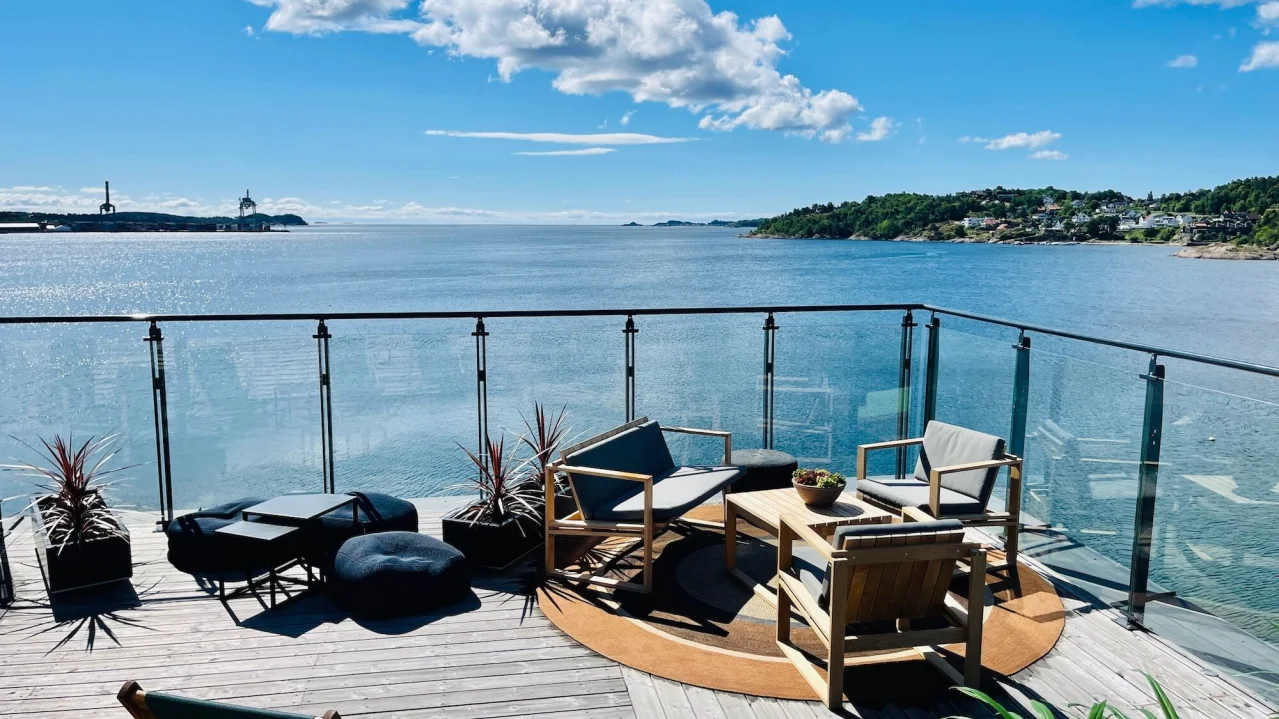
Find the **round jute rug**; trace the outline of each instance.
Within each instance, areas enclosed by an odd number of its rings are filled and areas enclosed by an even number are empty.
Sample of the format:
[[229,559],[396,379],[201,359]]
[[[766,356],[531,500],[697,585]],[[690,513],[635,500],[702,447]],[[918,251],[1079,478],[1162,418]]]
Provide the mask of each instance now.
[[[813,691],[775,645],[776,608],[723,570],[723,535],[717,532],[677,530],[665,533],[656,546],[652,595],[620,592],[613,595],[551,583],[538,590],[539,607],[557,627],[592,650],[635,669],[680,682],[711,689],[785,699],[814,699]],[[1050,652],[1064,628],[1064,608],[1052,585],[1023,564],[1014,581],[1001,573],[988,574],[984,615],[982,665],[988,674],[1007,676],[1023,669]],[[949,681],[913,650],[850,656],[844,684],[850,701],[919,701],[949,691]],[[776,569],[776,550],[766,534],[738,535],[737,567],[762,583],[770,584]],[[795,615],[792,638],[805,650],[822,656],[821,644]],[[633,556],[620,563],[615,574],[631,578],[639,571]],[[943,649],[958,666],[964,647],[958,645]],[[708,520],[719,508],[700,508]],[[954,588],[962,589],[967,580],[960,577]],[[993,560],[1003,559],[997,552],[990,552]]]

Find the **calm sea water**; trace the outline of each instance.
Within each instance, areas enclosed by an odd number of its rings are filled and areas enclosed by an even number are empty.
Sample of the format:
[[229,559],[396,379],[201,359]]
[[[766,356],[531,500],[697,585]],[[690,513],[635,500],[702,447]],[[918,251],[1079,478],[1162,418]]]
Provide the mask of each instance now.
[[[1279,263],[1194,261],[1172,258],[1167,248],[1114,246],[1033,247],[864,242],[746,240],[716,228],[415,227],[319,227],[273,235],[73,235],[0,238],[0,314],[11,316],[123,313],[332,312],[387,310],[483,310],[789,304],[925,302],[1105,336],[1279,365]],[[1275,481],[1279,382],[1170,360],[1155,572],[1183,593],[1260,631],[1272,631],[1263,612],[1279,609]],[[315,327],[309,322],[165,324],[175,503],[179,508],[321,486]],[[476,446],[475,343],[471,321],[351,321],[330,323],[338,487],[419,496],[449,491],[468,476],[461,446]],[[1026,512],[1122,564],[1130,547],[1146,356],[1034,336]],[[0,423],[5,434],[27,442],[56,433],[122,433],[122,446],[117,503],[156,507],[155,441],[144,325],[126,323],[89,326],[0,326]],[[896,436],[901,313],[779,316],[776,445],[810,464],[852,472],[856,444]],[[490,429],[513,440],[535,401],[566,408],[574,434],[593,433],[623,420],[623,342],[621,318],[488,321]],[[730,428],[737,447],[759,446],[763,316],[639,318],[637,394],[638,410],[664,422]],[[999,434],[1008,433],[1015,332],[944,317],[938,417]],[[715,447],[681,439],[673,449],[687,461],[713,461]],[[922,371],[912,377],[912,426],[919,424]],[[17,440],[5,438],[1,455],[31,458]],[[0,477],[5,497],[29,492],[12,477]],[[924,332],[920,327],[913,348],[922,359]],[[874,468],[891,472],[891,456]]]

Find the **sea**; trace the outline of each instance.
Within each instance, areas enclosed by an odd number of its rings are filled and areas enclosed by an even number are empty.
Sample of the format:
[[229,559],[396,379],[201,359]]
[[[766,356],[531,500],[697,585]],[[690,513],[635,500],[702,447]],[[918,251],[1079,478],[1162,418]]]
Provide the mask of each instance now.
[[[740,230],[705,227],[391,226],[331,225],[267,234],[76,234],[0,236],[0,315],[10,318],[92,315],[463,311],[925,303],[1111,339],[1279,366],[1279,262],[1180,260],[1167,246],[1032,246],[743,238]],[[568,438],[588,436],[625,420],[625,317],[487,319],[479,339],[474,319],[328,321],[336,488],[414,497],[474,492],[469,458],[480,442],[477,393],[487,393],[489,437],[516,463],[536,404],[564,414]],[[1188,599],[1272,640],[1279,603],[1279,474],[1279,380],[1160,356],[1167,374],[1152,576]],[[320,386],[315,321],[161,322],[174,506],[184,509],[323,486]],[[1024,511],[1028,519],[1102,555],[1121,569],[1129,562],[1150,354],[1032,333]],[[147,510],[160,506],[151,360],[146,323],[0,324],[0,455],[9,463],[36,461],[40,439],[118,435],[109,491],[113,505]],[[897,437],[903,404],[910,434],[920,431],[929,312],[885,312],[777,314],[772,444],[811,466],[853,474],[857,444]],[[762,446],[766,316],[757,313],[635,317],[635,412],[671,424],[730,429],[735,448]],[[936,418],[1008,436],[1018,330],[940,314]],[[6,523],[40,490],[12,471],[0,475]],[[716,462],[722,449],[700,438],[678,437],[671,449],[683,462]],[[893,473],[898,461],[893,451],[872,461],[872,472]],[[486,385],[477,384],[477,343],[483,339]],[[904,332],[912,361],[907,377],[900,371]]]

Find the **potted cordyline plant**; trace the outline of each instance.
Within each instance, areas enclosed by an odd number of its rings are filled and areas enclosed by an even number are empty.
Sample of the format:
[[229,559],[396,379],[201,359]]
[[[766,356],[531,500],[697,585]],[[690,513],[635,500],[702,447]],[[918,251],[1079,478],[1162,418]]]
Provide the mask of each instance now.
[[[473,565],[504,569],[543,541],[542,528],[546,512],[543,466],[554,453],[564,435],[564,410],[553,416],[548,414],[541,405],[535,405],[534,422],[525,421],[528,435],[522,435],[508,453],[504,434],[495,442],[486,439],[483,457],[461,447],[478,472],[470,482],[459,486],[479,493],[479,499],[442,518],[443,540],[461,551]],[[532,456],[520,459],[521,448],[527,448]],[[561,493],[557,486],[556,499],[559,506]]]
[[43,451],[21,443],[41,455],[41,464],[27,463],[3,465],[4,469],[19,472],[41,491],[30,504],[36,541],[36,554],[50,594],[129,579],[132,575],[130,534],[107,504],[102,492],[112,483],[103,481],[104,477],[129,468],[106,468],[107,463],[115,456],[117,435],[88,439],[77,447],[72,439],[56,435],[51,443],[41,438]]

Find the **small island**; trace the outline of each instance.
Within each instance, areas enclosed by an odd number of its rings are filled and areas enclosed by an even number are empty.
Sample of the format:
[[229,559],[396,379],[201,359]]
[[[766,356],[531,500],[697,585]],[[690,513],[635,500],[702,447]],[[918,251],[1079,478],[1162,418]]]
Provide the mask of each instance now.
[[1216,259],[1272,259],[1279,255],[1279,177],[1241,179],[1210,189],[1134,198],[1114,190],[1083,192],[1050,187],[1039,189],[1008,189],[1001,187],[940,196],[911,193],[870,196],[859,202],[817,204],[762,221],[747,237],[766,238],[860,239],[963,242],[1008,244],[1107,243],[1186,245],[1176,256]]
[[[757,219],[738,220],[734,221],[714,220],[708,222],[692,222],[673,219],[653,224],[652,227],[702,227],[706,226],[732,228],[755,228],[766,221],[764,217]],[[640,223],[632,221],[621,226],[624,227],[643,227]]]

